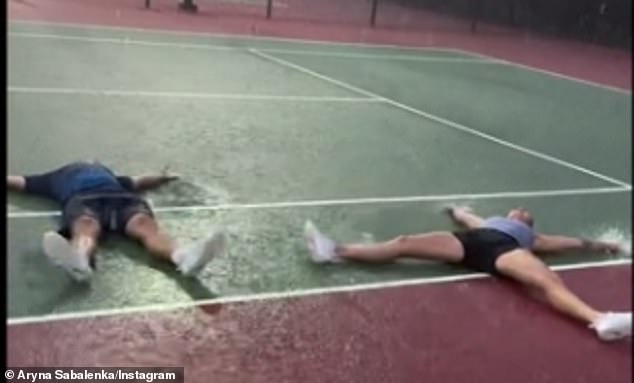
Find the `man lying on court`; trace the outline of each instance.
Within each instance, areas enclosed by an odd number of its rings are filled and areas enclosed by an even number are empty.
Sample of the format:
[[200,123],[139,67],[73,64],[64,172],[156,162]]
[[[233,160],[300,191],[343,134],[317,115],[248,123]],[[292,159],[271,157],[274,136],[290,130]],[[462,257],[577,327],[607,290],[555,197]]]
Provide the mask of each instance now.
[[536,233],[533,228],[533,219],[526,209],[520,208],[511,210],[506,217],[493,217],[484,219],[476,215],[468,208],[454,207],[447,210],[453,221],[464,227],[463,231],[447,232],[440,231],[414,235],[401,236],[390,241],[374,244],[357,244],[339,245],[321,233],[309,220],[305,225],[304,237],[314,262],[340,262],[344,261],[389,262],[404,257],[441,261],[465,266],[470,269],[506,277],[519,282],[534,291],[559,312],[584,322],[594,329],[601,340],[611,340],[631,336],[632,313],[601,312],[584,303],[565,286],[562,280],[535,255],[539,253],[554,253],[575,250],[593,252],[616,253],[621,251],[619,245],[578,238]]
[[117,233],[139,241],[150,254],[173,263],[184,275],[192,275],[198,273],[215,256],[224,251],[225,237],[221,232],[211,233],[207,238],[188,246],[176,246],[175,242],[160,228],[147,201],[139,193],[154,188],[179,178],[166,174],[135,177],[118,176],[107,167],[97,162],[75,162],[44,174],[23,176],[9,175],[6,180],[8,189],[51,199],[59,203],[62,210],[61,226],[58,232],[50,231],[44,234],[42,241],[44,252],[52,262],[62,267],[77,281],[85,281],[90,279],[93,273],[98,242],[102,235],[108,233]]

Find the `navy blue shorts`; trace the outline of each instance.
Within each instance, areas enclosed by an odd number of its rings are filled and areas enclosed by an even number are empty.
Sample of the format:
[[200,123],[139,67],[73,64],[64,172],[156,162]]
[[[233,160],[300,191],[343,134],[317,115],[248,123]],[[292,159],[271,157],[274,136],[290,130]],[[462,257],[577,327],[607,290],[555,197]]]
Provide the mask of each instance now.
[[112,233],[125,234],[125,229],[128,222],[132,217],[138,214],[145,214],[153,217],[153,213],[150,206],[144,198],[132,193],[118,193],[114,194],[91,194],[79,195],[71,198],[65,205],[63,209],[62,221],[59,233],[68,238],[70,237],[72,225],[80,216],[90,216],[99,222],[102,233]]
[[512,237],[495,229],[485,228],[478,228],[453,233],[462,244],[464,251],[464,258],[460,263],[465,267],[470,269],[495,275],[500,275],[495,266],[496,260],[502,255],[513,250],[520,248],[519,243]]

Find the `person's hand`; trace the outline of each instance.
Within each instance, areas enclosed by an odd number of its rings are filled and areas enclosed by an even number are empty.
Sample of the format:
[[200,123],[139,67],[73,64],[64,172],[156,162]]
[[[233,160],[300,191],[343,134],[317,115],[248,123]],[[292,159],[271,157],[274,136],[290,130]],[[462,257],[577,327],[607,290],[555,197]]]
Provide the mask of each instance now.
[[616,243],[605,242],[599,241],[585,240],[586,244],[586,248],[594,252],[598,252],[608,254],[617,254],[623,252],[622,246]]
[[466,206],[454,205],[450,205],[446,207],[445,208],[445,212],[453,219],[455,219],[456,215],[460,214],[461,213],[472,213],[473,211],[470,207]]
[[180,179],[180,177],[178,174],[172,173],[169,172],[169,165],[165,165],[161,171],[161,175],[166,182],[169,182]]
[[615,243],[599,242],[598,242],[596,246],[598,251],[608,254],[617,254],[622,252],[623,251],[620,245]]

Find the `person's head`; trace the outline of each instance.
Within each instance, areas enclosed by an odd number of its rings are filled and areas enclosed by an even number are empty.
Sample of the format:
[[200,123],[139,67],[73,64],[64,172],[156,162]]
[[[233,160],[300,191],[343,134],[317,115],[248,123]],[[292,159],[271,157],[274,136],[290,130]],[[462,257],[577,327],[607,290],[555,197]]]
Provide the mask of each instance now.
[[534,220],[531,214],[527,209],[520,207],[509,210],[507,218],[515,220],[522,222],[531,227],[535,226],[534,225]]

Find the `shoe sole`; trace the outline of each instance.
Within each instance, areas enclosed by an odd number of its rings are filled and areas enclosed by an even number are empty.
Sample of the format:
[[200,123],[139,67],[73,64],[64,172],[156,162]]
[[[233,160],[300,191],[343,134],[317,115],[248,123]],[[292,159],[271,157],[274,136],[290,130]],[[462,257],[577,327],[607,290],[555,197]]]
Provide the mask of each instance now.
[[309,251],[311,259],[314,263],[324,264],[331,263],[342,263],[345,261],[338,257],[322,257],[317,250],[317,244],[315,238],[318,236],[324,236],[311,221],[306,221],[304,229],[304,236],[305,244]]
[[62,237],[56,233],[45,233],[42,243],[42,246],[46,255],[52,263],[62,268],[69,273],[72,278],[78,282],[82,282],[90,279],[92,275],[92,270],[76,265],[76,260],[73,259],[73,256],[80,256],[75,254],[71,245]]
[[224,252],[226,248],[226,239],[223,233],[219,232],[216,232],[207,240],[203,248],[202,256],[186,271],[183,271],[183,274],[188,275],[194,275],[199,273],[210,261]]
[[303,235],[306,247],[308,248],[312,261],[316,263],[324,263],[328,261],[322,259],[319,255],[316,250],[317,249],[315,241],[316,236],[319,232],[315,226],[311,221],[306,221],[304,228],[304,235]]
[[631,335],[631,331],[620,331],[616,330],[618,331],[610,331],[599,335],[599,339],[606,341],[612,341],[628,337],[632,336]]

